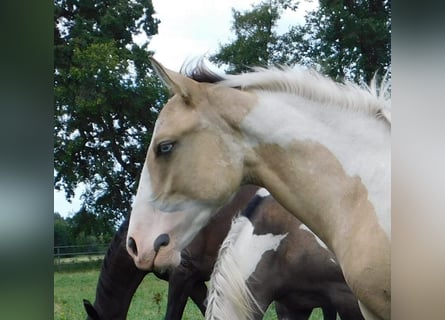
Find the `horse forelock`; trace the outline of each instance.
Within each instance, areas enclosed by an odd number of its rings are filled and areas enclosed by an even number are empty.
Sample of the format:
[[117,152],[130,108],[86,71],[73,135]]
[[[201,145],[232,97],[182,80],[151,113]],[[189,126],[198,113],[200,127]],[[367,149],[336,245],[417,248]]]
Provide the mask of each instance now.
[[186,76],[198,82],[205,83],[217,83],[223,81],[224,77],[209,69],[205,64],[202,58],[196,61],[192,61],[184,63],[181,68],[180,72]]

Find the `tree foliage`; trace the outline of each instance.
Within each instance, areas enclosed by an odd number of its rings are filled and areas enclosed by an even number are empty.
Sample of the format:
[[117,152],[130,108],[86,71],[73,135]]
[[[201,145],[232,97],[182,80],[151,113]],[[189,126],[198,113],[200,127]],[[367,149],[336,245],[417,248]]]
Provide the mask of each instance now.
[[73,240],[72,235],[69,224],[68,223],[59,213],[54,213],[54,246],[65,246],[74,244]]
[[[54,246],[58,247],[63,246],[83,246],[87,245],[94,246],[94,245],[108,243],[114,235],[115,229],[113,222],[108,220],[104,217],[84,210],[81,210],[72,217],[64,218],[58,213],[54,213]],[[62,248],[60,252],[73,252],[73,249]]]
[[312,57],[314,62],[320,65],[323,71],[335,78],[347,78],[352,80],[369,82],[377,70],[381,73],[389,70],[391,51],[390,43],[391,37],[391,4],[389,0],[320,0],[318,9],[310,13],[307,18],[307,23],[299,32],[305,35],[308,49],[306,54]]
[[232,28],[235,38],[232,43],[221,45],[218,53],[210,58],[219,65],[228,64],[227,72],[242,72],[253,66],[265,66],[273,64],[292,65],[296,63],[313,66],[332,77],[340,80],[344,79],[369,82],[377,71],[382,73],[390,69],[390,41],[391,31],[390,0],[320,0],[317,8],[307,14],[305,25],[290,25],[288,31],[282,34],[276,33],[276,26],[284,9],[290,9],[295,10],[297,5],[290,1],[286,2],[278,1],[265,1],[244,12],[233,10],[233,23]]
[[286,63],[279,49],[281,38],[276,31],[276,25],[281,13],[285,9],[296,9],[295,1],[272,0],[253,5],[251,10],[243,12],[233,9],[232,10],[233,23],[231,29],[236,37],[232,43],[221,45],[219,52],[209,59],[219,65],[228,64],[227,73],[239,73],[247,70],[253,66],[267,66],[273,63]]
[[166,93],[161,84],[152,74],[148,59],[147,42],[137,45],[133,38],[138,35],[145,35],[148,39],[157,32],[158,20],[153,17],[154,11],[151,0],[135,0],[130,2],[123,0],[54,0],[54,76],[55,88],[54,139],[55,189],[64,190],[68,199],[72,197],[77,186],[81,183],[86,186],[81,211],[103,216],[105,220],[117,222],[131,209],[131,195],[135,194],[135,182],[144,160],[146,147],[159,109],[166,97]]

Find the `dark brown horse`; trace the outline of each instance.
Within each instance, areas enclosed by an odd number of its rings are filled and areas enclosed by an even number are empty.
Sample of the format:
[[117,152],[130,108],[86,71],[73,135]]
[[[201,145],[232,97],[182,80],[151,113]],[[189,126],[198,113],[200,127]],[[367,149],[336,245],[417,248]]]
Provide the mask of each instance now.
[[133,295],[148,271],[144,271],[137,269],[125,250],[125,240],[128,228],[128,220],[125,220],[114,236],[109,246],[101,268],[99,279],[97,284],[95,301],[93,306],[88,300],[83,300],[86,311],[88,315],[87,320],[125,319]]
[[341,270],[334,256],[321,241],[303,224],[298,219],[291,215],[262,188],[242,214],[234,220],[232,227],[223,244],[211,280],[211,287],[206,319],[262,319],[263,313],[273,301],[277,301],[277,312],[281,319],[307,320],[315,307],[323,308],[324,319],[335,320],[337,311],[342,320],[354,320],[363,319],[357,300],[346,283]]
[[162,273],[157,270],[140,270],[136,268],[133,261],[126,251],[125,242],[128,226],[128,221],[124,222],[112,240],[104,260],[97,285],[95,302],[93,306],[89,301],[84,300],[84,305],[88,315],[88,320],[110,320],[125,319],[134,293],[145,276],[150,272],[154,272],[156,276],[169,282],[167,309],[165,319],[181,319],[188,297],[192,299],[204,315],[205,309],[204,303],[207,293],[207,288],[205,284],[209,279],[221,244],[230,229],[231,221],[234,215],[244,208],[255,193],[258,187],[254,186],[245,186],[235,195],[231,202],[224,206],[219,211],[206,227],[199,232],[189,246],[181,252],[181,264],[177,267]]

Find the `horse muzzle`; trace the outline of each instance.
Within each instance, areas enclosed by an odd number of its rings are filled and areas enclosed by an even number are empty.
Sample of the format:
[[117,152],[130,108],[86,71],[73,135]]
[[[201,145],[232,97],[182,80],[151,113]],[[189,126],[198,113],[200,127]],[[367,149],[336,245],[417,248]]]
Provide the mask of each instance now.
[[129,254],[132,258],[137,268],[146,271],[157,271],[162,273],[171,268],[179,265],[180,261],[180,252],[174,249],[168,234],[164,233],[155,238],[155,239],[150,246],[144,246],[144,243],[138,242],[132,237],[128,237],[126,246]]

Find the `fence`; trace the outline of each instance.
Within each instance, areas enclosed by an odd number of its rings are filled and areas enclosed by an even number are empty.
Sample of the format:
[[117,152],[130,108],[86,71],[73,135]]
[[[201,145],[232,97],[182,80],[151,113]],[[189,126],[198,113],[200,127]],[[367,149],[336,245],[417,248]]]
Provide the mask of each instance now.
[[102,260],[107,250],[109,243],[104,244],[89,244],[85,245],[63,246],[55,246],[53,255],[54,257],[54,263],[55,265],[75,263],[96,260]]

